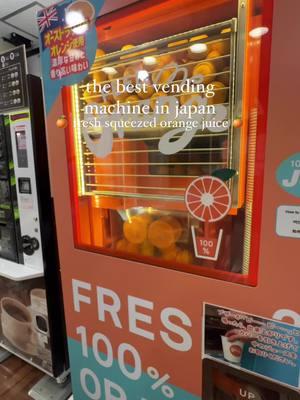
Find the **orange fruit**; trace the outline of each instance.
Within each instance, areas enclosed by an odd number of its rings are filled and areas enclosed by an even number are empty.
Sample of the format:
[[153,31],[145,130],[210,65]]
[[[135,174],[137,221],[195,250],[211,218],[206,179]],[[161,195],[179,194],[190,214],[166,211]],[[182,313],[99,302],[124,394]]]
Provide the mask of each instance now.
[[221,55],[225,55],[230,53],[230,40],[228,39],[224,39],[217,41],[210,44],[210,51],[218,51]]
[[171,226],[168,224],[160,220],[158,220],[154,222],[149,226],[148,235],[148,239],[151,244],[156,247],[160,249],[168,248],[172,246],[176,241],[174,232]]
[[139,253],[139,245],[128,242],[126,239],[122,239],[118,241],[116,245],[116,250],[128,253]]
[[[150,106],[153,111],[155,111],[156,107],[157,103],[156,105],[157,100],[161,97],[168,97],[168,95],[166,93],[162,92],[155,92],[151,98],[150,102]],[[166,98],[164,104],[164,105],[168,105],[169,104]]]
[[134,94],[131,95],[126,98],[126,103],[134,104],[140,100],[138,96]]
[[98,57],[102,57],[106,55],[106,52],[102,49],[98,48],[96,51],[96,56]]
[[151,97],[155,92],[155,91],[152,85],[146,85],[146,89],[145,91],[141,91],[141,92],[137,94],[139,98],[143,99],[147,99]]
[[227,98],[227,89],[226,91],[225,86],[222,82],[218,81],[215,81],[211,82],[211,85],[214,85],[214,89],[211,91],[214,91],[215,95],[212,97],[207,98],[208,102],[208,104],[218,104],[225,103]]
[[113,97],[116,102],[119,101],[121,103],[125,102],[128,97],[128,93],[124,92],[124,93],[113,94]]
[[152,78],[153,82],[157,84],[160,83],[162,84],[169,83],[169,80],[174,71],[174,69],[165,69],[164,71],[160,70],[152,73]]
[[193,77],[201,75],[203,76],[203,82],[201,83],[207,84],[214,80],[214,74],[216,73],[216,69],[213,63],[211,62],[203,62],[198,64],[194,67],[193,72],[193,74],[192,72]]
[[182,229],[180,224],[175,218],[169,217],[164,217],[157,220],[150,224],[148,232],[148,239],[151,244],[156,247],[160,249],[165,249],[169,248],[177,242],[182,233]]
[[220,52],[216,50],[212,50],[212,52],[211,50],[207,56],[207,59],[211,59],[220,57],[221,55],[221,53]]
[[168,216],[166,217],[162,217],[161,220],[162,221],[167,223],[173,228],[176,240],[176,241],[179,240],[181,236],[183,231],[182,226],[180,223],[177,219],[173,217]]
[[96,83],[100,83],[107,80],[107,78],[108,78],[106,73],[100,70],[101,71],[93,72],[92,76],[93,80],[97,81],[96,82]]
[[175,246],[170,246],[172,247],[163,250],[161,255],[163,259],[168,261],[175,260],[176,260],[178,253],[180,250]]
[[172,56],[168,54],[164,54],[166,55],[161,55],[161,56],[157,58],[157,68],[162,68],[164,66],[171,64],[174,60]]
[[125,237],[128,241],[129,242],[135,244],[140,244],[144,242],[146,240],[147,236],[147,228],[148,224],[142,219],[138,216],[134,216],[129,220],[124,223],[123,228],[123,232]]
[[184,264],[192,264],[193,262],[193,258],[194,258],[191,252],[187,250],[182,250],[178,252],[176,258],[176,262]]
[[151,215],[146,213],[145,214],[141,214],[134,217],[142,221],[148,225],[153,221],[153,219]]
[[130,253],[134,253],[139,254],[140,252],[140,246],[138,244],[130,243],[129,243],[127,248],[127,252]]
[[141,246],[140,250],[141,254],[145,256],[149,256],[151,257],[155,255],[155,249],[153,245],[149,242],[146,240]]
[[224,64],[225,60],[221,58],[221,59],[216,59],[222,56],[222,55],[219,51],[215,50],[211,50],[207,56],[208,61],[209,60],[211,59],[215,59],[217,60],[214,60],[212,61],[217,69],[220,70],[223,68],[224,68]]
[[60,128],[66,128],[68,124],[68,122],[66,116],[62,115],[61,117],[57,119],[56,124],[57,127]]
[[125,239],[123,239],[119,240],[116,244],[116,250],[119,251],[127,251],[128,246],[129,242]]
[[126,68],[125,69],[123,73],[124,80],[130,83],[135,84],[136,84],[137,81],[138,71],[141,69],[140,66],[130,66]]
[[127,45],[122,46],[121,51],[126,51],[131,49],[135,47],[135,46],[131,44],[127,44]]

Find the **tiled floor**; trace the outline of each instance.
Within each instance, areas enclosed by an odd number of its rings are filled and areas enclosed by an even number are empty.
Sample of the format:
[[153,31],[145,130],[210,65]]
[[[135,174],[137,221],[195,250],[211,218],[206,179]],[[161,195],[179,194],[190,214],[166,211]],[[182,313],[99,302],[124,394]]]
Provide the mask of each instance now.
[[12,356],[8,359],[0,364],[0,400],[27,400],[31,398],[27,394],[29,390],[36,382],[40,380],[43,375],[43,373],[28,364],[17,358]]

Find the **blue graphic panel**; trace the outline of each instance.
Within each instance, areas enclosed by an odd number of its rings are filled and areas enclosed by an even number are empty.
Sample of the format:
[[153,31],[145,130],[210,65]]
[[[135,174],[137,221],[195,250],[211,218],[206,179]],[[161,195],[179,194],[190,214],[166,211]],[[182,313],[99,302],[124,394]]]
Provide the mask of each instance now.
[[[170,399],[179,400],[201,400],[201,398],[166,382],[159,385],[158,380],[155,380],[146,373],[142,373],[141,377],[137,380],[131,380],[123,374],[117,361],[114,360],[113,365],[108,368],[101,366],[96,360],[91,348],[88,349],[88,357],[83,357],[81,344],[75,340],[69,339],[68,342],[70,356],[73,390],[74,400],[87,400],[91,399],[98,400],[106,399],[139,400],[166,400]],[[126,365],[126,370],[133,372],[132,367]],[[105,360],[106,356],[100,353],[100,357]],[[157,383],[158,387],[153,389],[154,383]]]

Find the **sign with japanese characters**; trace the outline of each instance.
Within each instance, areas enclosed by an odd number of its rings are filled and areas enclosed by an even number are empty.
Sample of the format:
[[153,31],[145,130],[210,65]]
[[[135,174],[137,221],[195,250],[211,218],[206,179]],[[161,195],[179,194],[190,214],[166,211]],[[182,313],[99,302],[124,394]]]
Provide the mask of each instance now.
[[104,0],[96,1],[78,0],[74,1],[70,0],[66,0],[56,5],[40,11],[37,17],[40,37],[41,58],[45,92],[48,93],[46,97],[46,110],[51,109],[53,103],[59,94],[62,87],[75,84],[83,80],[87,75],[94,61],[97,47],[97,35],[95,25],[95,19],[102,7]]
[[50,75],[51,79],[60,79],[74,73],[80,73],[89,69],[89,62],[86,53],[86,45],[85,36],[76,34],[69,28],[63,30],[61,26],[53,30],[49,30],[44,36],[44,43],[45,47],[50,49],[50,56],[51,62]]
[[[215,359],[223,363],[227,363],[234,367],[241,368],[285,384],[298,388],[300,380],[300,331],[299,327],[276,321],[252,315],[239,311],[207,304],[205,306],[205,346],[204,350],[205,356]],[[214,336],[214,340],[210,339]]]

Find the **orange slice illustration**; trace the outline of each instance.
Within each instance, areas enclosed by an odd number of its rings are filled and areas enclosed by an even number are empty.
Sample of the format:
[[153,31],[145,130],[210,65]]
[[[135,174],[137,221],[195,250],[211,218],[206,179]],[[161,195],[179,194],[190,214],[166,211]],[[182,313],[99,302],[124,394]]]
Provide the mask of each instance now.
[[229,189],[225,183],[218,178],[211,176],[203,176],[198,178],[191,183],[186,192],[185,199],[187,208],[193,217],[204,222],[214,222],[223,219],[229,212],[231,205],[231,195]]

